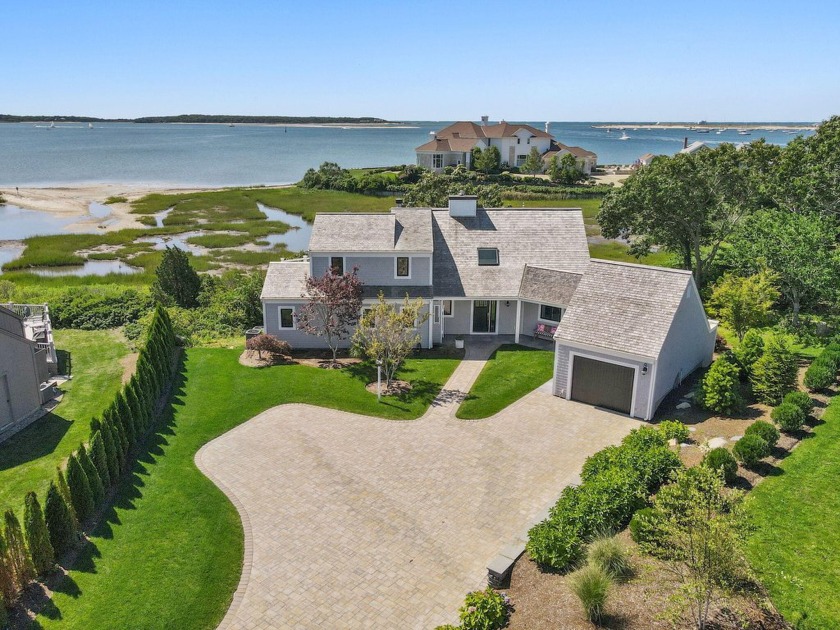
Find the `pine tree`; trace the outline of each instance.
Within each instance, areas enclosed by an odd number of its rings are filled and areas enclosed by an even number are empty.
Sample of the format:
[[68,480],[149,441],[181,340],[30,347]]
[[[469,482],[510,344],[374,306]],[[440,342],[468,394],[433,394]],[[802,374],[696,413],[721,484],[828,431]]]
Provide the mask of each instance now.
[[84,444],[80,444],[77,456],[79,462],[88,480],[91,492],[91,497],[93,502],[94,510],[102,504],[105,496],[105,489],[97,470],[90,457]]
[[60,556],[72,547],[76,543],[78,530],[68,505],[55,482],[51,482],[47,492],[45,503],[45,518],[50,542],[56,554]]
[[79,520],[83,522],[93,513],[94,507],[93,497],[90,482],[77,456],[74,454],[69,457],[67,468],[67,484],[69,488],[72,504]]
[[102,427],[100,425],[100,429],[93,433],[90,444],[90,457],[98,472],[103,485],[107,494],[107,490],[112,484],[108,459]]
[[35,570],[38,575],[42,575],[48,572],[53,568],[55,560],[54,550],[50,542],[49,535],[40,504],[34,492],[28,492],[25,498],[24,525],[27,545],[30,551]]
[[0,531],[0,599],[6,603],[11,605],[17,599],[18,591],[13,571],[9,558],[7,545],[4,537],[2,531]]
[[198,305],[198,297],[201,287],[201,280],[197,273],[190,264],[189,256],[183,251],[177,248],[167,246],[162,259],[156,270],[156,279],[153,285],[153,294],[158,298],[185,308],[191,308]]
[[70,490],[63,472],[60,467],[57,467],[57,488],[65,504],[68,509],[72,525],[73,532],[76,533],[80,531],[81,527],[78,516],[73,505]]
[[119,392],[115,398],[113,407],[115,416],[123,428],[129,443],[129,448],[133,447],[136,442],[137,437],[136,430],[130,409],[125,399],[123,392]]
[[5,523],[6,557],[9,565],[13,572],[15,581],[19,591],[23,589],[35,576],[35,570],[25,542],[24,535],[19,520],[12,509],[6,511],[4,518]]
[[116,485],[120,476],[120,472],[122,468],[122,456],[119,446],[118,437],[115,432],[111,421],[102,423],[102,433],[105,445],[110,479],[113,485]]

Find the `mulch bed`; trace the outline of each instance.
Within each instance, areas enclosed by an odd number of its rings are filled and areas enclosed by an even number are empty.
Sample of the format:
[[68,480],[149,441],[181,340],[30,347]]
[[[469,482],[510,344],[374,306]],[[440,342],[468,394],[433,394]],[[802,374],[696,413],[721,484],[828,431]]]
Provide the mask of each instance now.
[[[383,380],[382,389],[382,396],[398,396],[411,391],[412,386],[409,382],[400,380],[393,380],[388,387]],[[378,387],[378,383],[375,381],[366,385],[366,390],[376,395]]]
[[340,356],[333,362],[331,353],[326,354],[316,351],[310,354],[274,355],[264,352],[260,358],[258,351],[244,350],[239,358],[239,363],[244,366],[261,368],[279,365],[304,365],[326,369],[339,369],[348,365],[360,363],[361,359]]

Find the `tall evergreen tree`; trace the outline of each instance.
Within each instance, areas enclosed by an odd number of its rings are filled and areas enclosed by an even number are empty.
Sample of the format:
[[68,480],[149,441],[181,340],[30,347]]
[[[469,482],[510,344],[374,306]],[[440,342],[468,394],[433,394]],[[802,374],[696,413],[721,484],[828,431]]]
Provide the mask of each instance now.
[[111,479],[104,437],[102,433],[102,427],[93,433],[90,444],[89,455],[98,473],[106,492],[111,485]]
[[49,535],[49,539],[54,551],[58,555],[63,554],[75,544],[78,531],[69,507],[62,494],[55,482],[51,482],[47,492],[45,503],[45,519]]
[[57,467],[57,488],[60,493],[63,500],[68,509],[74,533],[80,531],[81,527],[78,516],[73,505],[72,500],[71,493],[67,482],[66,477],[60,467]]
[[2,592],[0,590],[0,629],[6,629],[8,622],[8,615],[6,610],[6,606]]
[[102,504],[105,496],[105,489],[100,476],[88,453],[84,444],[80,444],[79,450],[77,452],[77,458],[88,480],[91,492],[91,497],[93,502],[94,510]]
[[106,447],[106,453],[108,460],[109,474],[113,484],[116,485],[122,469],[122,458],[121,447],[118,436],[112,422],[108,421],[103,421],[102,427],[104,440]]
[[18,594],[18,590],[13,569],[9,558],[7,545],[2,531],[0,531],[0,598],[10,605],[14,603]]
[[35,493],[30,491],[25,498],[24,523],[26,540],[35,570],[38,575],[42,575],[48,572],[53,568],[55,560],[54,550],[50,542],[49,534],[40,504]]
[[89,518],[94,510],[94,505],[93,496],[89,480],[76,454],[72,454],[69,459],[67,466],[67,484],[69,488],[72,504],[79,520],[83,522]]
[[119,392],[114,401],[114,412],[120,423],[123,427],[129,443],[129,449],[136,443],[137,435],[136,428],[131,412],[130,408],[126,400],[123,392]]
[[13,510],[9,509],[4,516],[5,525],[6,555],[9,564],[14,574],[14,579],[20,592],[35,576],[35,570],[27,548],[24,535],[19,521]]
[[158,299],[185,308],[192,308],[198,305],[198,297],[201,287],[201,279],[191,265],[187,254],[178,248],[167,246],[162,259],[156,270],[156,279],[153,285],[153,292]]

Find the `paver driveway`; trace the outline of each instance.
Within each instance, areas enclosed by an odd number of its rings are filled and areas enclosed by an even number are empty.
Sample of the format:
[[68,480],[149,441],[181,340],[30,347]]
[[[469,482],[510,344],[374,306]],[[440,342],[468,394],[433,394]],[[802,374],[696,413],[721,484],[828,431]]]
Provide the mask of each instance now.
[[[242,581],[222,626],[233,628],[351,628],[428,629],[444,623],[454,623],[466,592],[486,585],[486,564],[507,544],[524,535],[532,521],[557,498],[561,489],[576,478],[586,456],[622,438],[638,421],[557,398],[542,390],[537,390],[488,420],[464,421],[453,418],[454,405],[444,405],[416,421],[389,421],[301,404],[279,406],[265,412],[206,445],[197,456],[198,465],[235,501],[246,529],[246,555]],[[475,369],[464,362],[460,375]]]

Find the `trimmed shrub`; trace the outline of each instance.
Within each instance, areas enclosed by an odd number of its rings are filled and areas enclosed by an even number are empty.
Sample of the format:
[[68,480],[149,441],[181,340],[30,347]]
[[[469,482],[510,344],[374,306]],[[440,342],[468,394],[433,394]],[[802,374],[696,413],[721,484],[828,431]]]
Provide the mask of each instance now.
[[661,431],[667,440],[675,439],[677,443],[684,443],[690,438],[690,430],[683,423],[678,420],[664,420],[658,424],[659,431]]
[[805,373],[803,381],[805,386],[812,391],[817,391],[825,389],[836,382],[836,370],[828,362],[817,359],[808,367]]
[[103,484],[95,466],[87,453],[85,446],[81,444],[77,453],[77,457],[81,466],[85,473],[91,490],[91,496],[93,503],[94,509],[100,506],[104,500],[105,492]]
[[736,442],[733,448],[733,453],[737,460],[741,462],[746,467],[751,468],[757,465],[759,461],[770,454],[770,447],[766,441],[757,435],[753,434],[751,435],[746,435]]
[[42,575],[50,571],[54,567],[55,557],[53,548],[50,542],[49,535],[40,504],[34,492],[28,492],[25,499],[24,521],[26,542],[30,552],[35,571],[38,575]]
[[714,362],[704,376],[698,389],[696,399],[699,405],[706,409],[717,413],[729,415],[736,413],[743,407],[743,401],[740,394],[740,368],[731,361],[721,358]]
[[613,582],[610,577],[602,568],[590,564],[572,574],[569,579],[569,585],[580,601],[586,618],[593,623],[598,624],[602,619],[607,598]]
[[5,529],[4,533],[6,549],[6,561],[13,574],[18,591],[22,590],[36,576],[33,564],[25,543],[24,535],[19,521],[13,510],[9,509],[4,515]]
[[780,437],[779,431],[775,426],[768,422],[762,420],[758,420],[745,429],[745,435],[757,435],[767,442],[768,446],[771,448],[775,446]]
[[45,518],[50,541],[55,553],[60,556],[70,549],[75,543],[77,539],[77,528],[75,524],[68,505],[55,482],[51,482],[47,492],[45,504]]
[[764,353],[754,364],[750,380],[755,397],[761,402],[776,406],[787,393],[796,389],[798,367],[796,357],[791,350],[786,340],[781,335],[773,335],[766,340]]
[[620,580],[629,576],[632,572],[628,550],[615,536],[596,538],[587,548],[587,558],[589,563],[600,568],[614,579]]
[[797,391],[787,393],[782,401],[782,404],[793,404],[801,409],[807,418],[813,410],[814,406],[814,402],[806,392]]
[[259,334],[247,340],[246,345],[246,350],[257,351],[259,358],[262,358],[263,351],[272,357],[282,355],[288,355],[291,349],[290,345],[286,341],[278,339],[277,337],[267,334]]
[[636,511],[630,522],[629,528],[632,539],[639,545],[651,547],[658,545],[659,535],[657,513],[652,507],[646,507]]
[[75,453],[69,457],[67,468],[67,484],[69,488],[71,501],[76,514],[79,521],[83,522],[94,512],[94,505],[93,496],[89,481],[85,472]]
[[644,426],[637,429],[633,429],[622,441],[622,446],[641,451],[647,450],[658,446],[663,447],[667,446],[667,438],[658,430],[654,427],[648,426]]
[[576,527],[570,523],[558,522],[548,519],[534,526],[529,532],[526,548],[531,558],[540,565],[554,568],[563,569],[575,563],[581,558],[583,550],[582,540]]
[[737,477],[738,464],[735,458],[730,451],[723,447],[719,447],[710,450],[704,457],[701,464],[711,469],[722,471],[725,483],[731,485],[736,481]]
[[800,430],[806,419],[806,415],[799,406],[789,402],[787,403],[783,402],[782,404],[772,410],[771,415],[772,419],[787,433],[791,433]]
[[506,625],[509,614],[509,600],[506,596],[496,592],[488,586],[485,590],[471,592],[467,594],[464,605],[459,609],[462,630],[497,630],[502,628]]
[[646,504],[647,490],[638,478],[636,471],[622,469],[617,467],[608,469],[584,484],[576,488],[576,504],[571,512],[563,515],[567,519],[578,525],[582,538],[589,539],[597,533],[618,531],[624,528],[637,510]]
[[751,329],[746,332],[743,339],[733,353],[735,357],[741,366],[745,374],[750,375],[754,365],[764,352],[764,342],[762,334],[757,329]]

